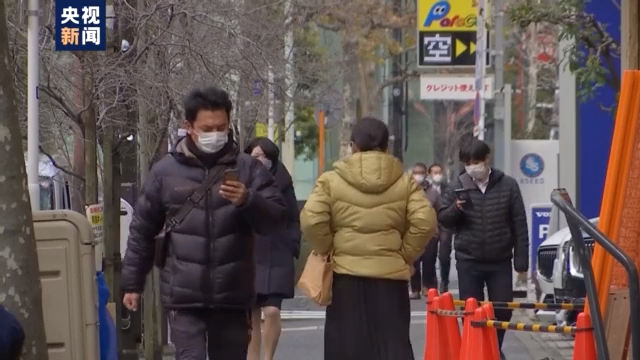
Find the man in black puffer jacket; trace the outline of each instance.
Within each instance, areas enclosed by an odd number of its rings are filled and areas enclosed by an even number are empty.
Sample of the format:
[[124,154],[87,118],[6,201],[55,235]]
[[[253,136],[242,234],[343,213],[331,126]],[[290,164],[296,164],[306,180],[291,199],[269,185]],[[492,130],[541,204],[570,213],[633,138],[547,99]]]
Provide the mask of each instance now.
[[[519,187],[515,179],[488,165],[490,149],[487,144],[479,140],[473,140],[468,146],[460,150],[459,155],[460,161],[465,164],[465,172],[459,176],[451,189],[443,198],[443,202],[438,214],[438,219],[443,226],[454,230],[455,236],[454,245],[456,257],[459,283],[460,298],[465,299],[473,297],[480,301],[484,299],[484,288],[485,284],[490,301],[513,301],[512,260],[514,269],[519,273],[527,273],[529,264],[529,239],[525,208]],[[501,321],[509,321],[511,317],[511,310],[495,309],[495,317]],[[504,330],[498,330],[498,340],[501,347],[504,336]],[[455,193],[456,189],[465,191]]]
[[154,165],[143,188],[135,209],[122,270],[122,283],[125,307],[136,311],[146,276],[153,266],[155,246],[154,238],[179,211],[209,174],[224,169],[234,169],[238,179],[227,179],[213,186],[206,195],[167,236],[163,254],[165,260],[161,273],[161,301],[168,313],[172,341],[176,348],[176,360],[205,360],[208,352],[209,359],[246,360],[250,334],[250,315],[254,300],[254,234],[266,234],[284,229],[286,216],[284,202],[272,175],[259,161],[239,151],[232,137],[229,120],[232,104],[226,91],[211,87],[192,91],[183,101],[189,134],[177,143],[174,151]]

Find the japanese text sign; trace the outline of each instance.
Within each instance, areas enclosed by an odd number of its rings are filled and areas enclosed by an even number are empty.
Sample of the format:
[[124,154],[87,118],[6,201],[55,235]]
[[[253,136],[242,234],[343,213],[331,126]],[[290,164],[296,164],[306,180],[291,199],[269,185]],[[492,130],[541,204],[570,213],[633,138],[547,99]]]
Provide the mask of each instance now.
[[[473,100],[476,96],[475,82],[473,77],[457,75],[458,76],[421,76],[420,81],[420,100],[453,100],[464,101]],[[494,80],[493,76],[486,76],[484,84],[484,99],[492,99],[494,90]]]
[[106,51],[106,0],[55,0],[55,16],[56,20],[55,41],[57,51]]
[[472,32],[476,31],[477,21],[477,0],[418,0],[417,9],[417,31],[431,31],[454,32],[461,31]]

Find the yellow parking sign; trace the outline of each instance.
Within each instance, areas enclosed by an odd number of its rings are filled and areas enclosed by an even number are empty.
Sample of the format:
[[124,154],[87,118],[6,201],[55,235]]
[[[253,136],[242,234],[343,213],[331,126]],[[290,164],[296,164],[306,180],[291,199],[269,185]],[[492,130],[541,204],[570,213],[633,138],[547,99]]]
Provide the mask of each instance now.
[[[418,7],[417,11],[418,17],[417,21],[418,31],[468,32],[475,32],[477,25],[477,0],[418,0]],[[484,9],[487,11],[488,7]]]
[[[476,46],[480,49],[487,49],[489,45],[489,33],[482,24],[478,25],[479,8],[483,8],[482,18],[486,23],[489,18],[490,1],[484,0],[484,5],[478,0],[417,0],[417,49],[417,63],[419,67],[474,67],[477,59]],[[482,50],[486,63],[489,64],[490,60],[489,53]],[[483,34],[477,34],[478,28]]]

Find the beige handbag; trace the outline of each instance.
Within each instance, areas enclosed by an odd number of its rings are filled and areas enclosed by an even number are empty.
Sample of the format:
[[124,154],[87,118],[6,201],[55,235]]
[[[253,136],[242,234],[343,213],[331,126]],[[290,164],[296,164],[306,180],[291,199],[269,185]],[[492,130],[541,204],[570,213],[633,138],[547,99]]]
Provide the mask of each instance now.
[[331,303],[332,295],[333,268],[332,255],[322,255],[312,251],[309,255],[299,280],[297,286],[304,294],[317,304],[323,306],[327,306]]

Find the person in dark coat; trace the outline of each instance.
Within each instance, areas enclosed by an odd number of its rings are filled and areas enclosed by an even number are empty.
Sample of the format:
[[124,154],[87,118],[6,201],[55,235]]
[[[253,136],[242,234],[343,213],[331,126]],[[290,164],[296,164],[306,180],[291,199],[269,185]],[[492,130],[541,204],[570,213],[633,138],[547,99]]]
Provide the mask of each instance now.
[[[441,280],[440,285],[440,293],[448,292],[450,273],[452,245],[452,235],[450,230],[440,224],[439,223],[438,236],[438,259],[440,262],[440,275]],[[430,188],[437,192],[441,196],[449,191],[449,187],[444,179],[442,166],[437,163],[432,163],[427,170],[427,180]]]
[[[465,170],[454,183],[454,187],[444,196],[438,215],[438,219],[442,225],[454,230],[456,235],[454,243],[460,295],[461,299],[475,298],[479,301],[484,300],[484,288],[486,284],[489,301],[508,302],[513,301],[512,267],[520,274],[528,272],[529,263],[529,238],[525,207],[520,189],[516,180],[499,170],[489,166],[490,147],[482,141],[475,139],[467,146],[462,148],[459,153],[459,160],[465,164]],[[500,321],[510,321],[512,313],[510,309],[495,309],[495,317]],[[498,341],[500,348],[504,338],[505,330],[498,330]],[[456,195],[455,189],[465,189],[464,195]]]
[[[279,160],[280,150],[269,138],[260,137],[253,140],[244,151],[262,162],[276,180],[276,184],[281,192],[287,208],[287,215],[286,227],[283,231],[266,236],[259,236],[255,247],[257,301],[252,317],[253,325],[251,342],[249,346],[248,360],[260,360],[261,343],[264,343],[264,360],[273,360],[281,331],[281,321],[280,312],[283,299],[293,298],[295,277],[294,258],[299,257],[301,236],[300,231],[299,210],[291,176],[284,165]],[[261,314],[264,314],[264,325],[261,326]]]
[[15,316],[0,304],[0,359],[7,360],[20,360],[22,355],[24,340],[25,342],[25,333],[23,328]]
[[[167,236],[167,246],[160,255],[165,260],[161,272],[161,301],[168,314],[171,340],[176,346],[176,360],[203,360],[208,359],[246,360],[250,336],[250,315],[255,299],[254,268],[254,248],[256,234],[263,235],[281,232],[285,225],[286,207],[273,176],[258,160],[239,151],[231,133],[229,119],[232,105],[227,92],[214,87],[192,90],[183,100],[189,135],[178,141],[173,151],[153,166],[143,187],[135,208],[122,269],[121,285],[124,293],[124,305],[130,310],[136,310],[146,277],[154,264],[155,242],[154,238],[177,214],[188,200],[197,203],[180,224],[175,225]],[[199,202],[190,198],[212,171],[217,173],[225,169],[235,169],[236,178],[228,178],[214,185]]]
[[[420,299],[422,291],[426,293],[428,289],[437,288],[436,260],[437,261],[440,226],[437,231],[427,244],[422,254],[414,263],[414,272],[410,279],[411,299]],[[435,210],[440,207],[441,196],[439,192],[431,186],[427,179],[428,170],[426,164],[418,162],[414,165],[411,171],[412,178],[423,190],[428,201]]]

